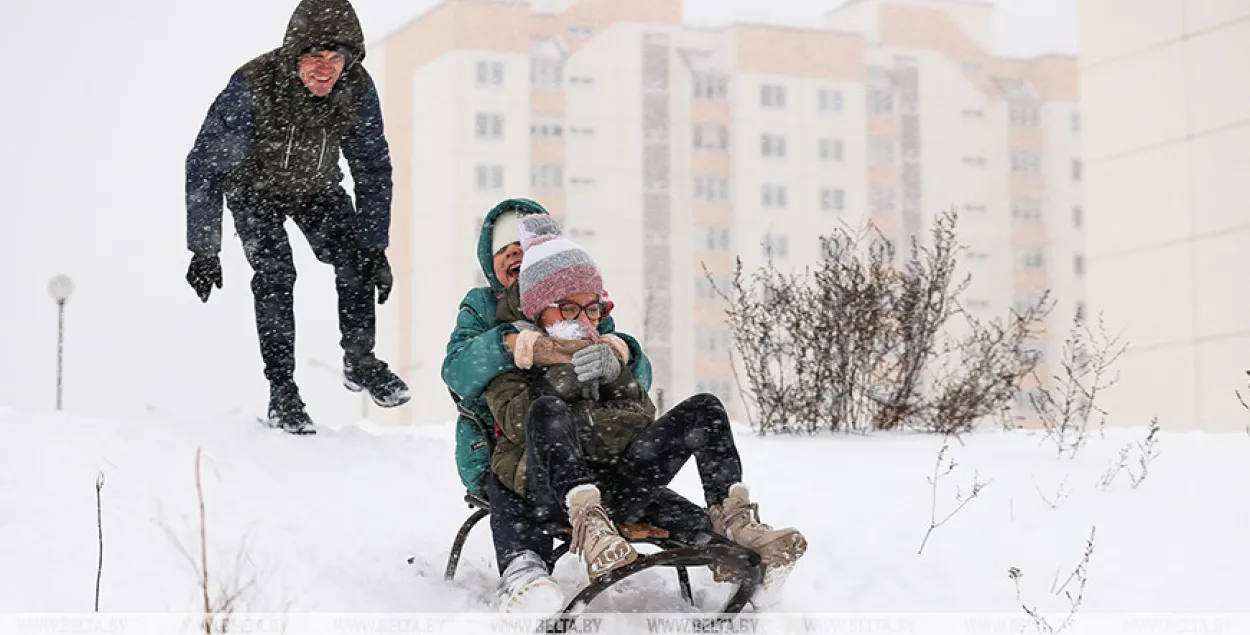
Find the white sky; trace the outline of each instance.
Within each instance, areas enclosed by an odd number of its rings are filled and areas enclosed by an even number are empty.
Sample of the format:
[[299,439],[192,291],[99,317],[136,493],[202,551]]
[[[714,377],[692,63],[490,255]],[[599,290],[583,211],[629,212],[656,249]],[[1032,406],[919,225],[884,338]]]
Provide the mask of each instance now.
[[[82,413],[113,414],[138,412],[148,403],[173,412],[213,414],[239,407],[261,414],[266,397],[252,318],[248,271],[226,212],[223,260],[226,287],[203,306],[183,280],[188,257],[184,247],[183,162],[211,100],[241,63],[279,43],[296,0],[71,0],[4,0],[0,5],[0,58],[8,61],[0,107],[0,208],[4,221],[0,245],[0,407],[49,408],[54,404],[56,313],[45,287],[51,275],[64,272],[74,277],[78,289],[67,311],[66,406]],[[359,399],[342,389],[334,376],[306,363],[311,356],[336,364],[339,356],[332,272],[312,259],[298,231],[292,234],[300,276],[296,292],[298,376],[314,418],[347,418],[358,412]],[[1075,0],[999,0],[999,53],[1012,56],[1075,51]],[[841,0],[686,0],[687,21],[708,26],[736,19],[811,25]],[[354,0],[369,39],[373,40],[426,10],[432,1]]]

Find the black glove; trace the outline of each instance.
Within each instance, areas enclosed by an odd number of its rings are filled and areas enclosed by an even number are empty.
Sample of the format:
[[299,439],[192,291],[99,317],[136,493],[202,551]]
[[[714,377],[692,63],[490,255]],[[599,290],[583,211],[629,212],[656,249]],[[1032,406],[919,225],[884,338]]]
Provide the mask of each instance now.
[[192,258],[186,276],[186,280],[203,302],[207,302],[213,286],[222,288],[223,280],[220,260],[217,255],[194,254]]
[[361,274],[370,286],[378,289],[377,304],[385,304],[391,292],[393,285],[393,277],[387,256],[383,250],[367,250],[362,253],[361,262]]

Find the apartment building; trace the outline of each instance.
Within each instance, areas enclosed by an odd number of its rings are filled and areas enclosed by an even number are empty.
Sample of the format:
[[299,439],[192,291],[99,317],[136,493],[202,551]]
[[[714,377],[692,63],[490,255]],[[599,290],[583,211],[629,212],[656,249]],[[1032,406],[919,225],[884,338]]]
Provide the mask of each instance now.
[[1250,305],[1236,278],[1250,267],[1250,178],[1250,3],[1210,0],[1135,1],[1131,0],[1081,1],[1077,4],[1081,52],[1080,79],[1086,114],[1084,154],[1088,157],[1087,204],[1090,310],[1104,312],[1109,327],[1121,333],[1129,346],[1120,364],[1121,382],[1104,396],[1113,423],[1144,427],[1156,414],[1163,429],[1218,431],[1242,431],[1249,420],[1234,391],[1245,392],[1250,356],[1250,329],[1246,317]]
[[[438,374],[459,298],[481,279],[474,246],[482,216],[501,199],[523,195],[541,201],[598,260],[617,308],[617,327],[640,338],[655,367],[654,397],[666,407],[696,392],[715,392],[741,417],[723,304],[706,277],[727,285],[739,256],[748,269],[771,259],[783,267],[803,267],[819,259],[821,237],[838,224],[872,222],[904,253],[911,234],[926,234],[936,213],[958,206],[972,284],[965,302],[988,318],[1048,287],[1065,299],[1057,324],[1067,322],[1080,297],[1079,230],[1072,221],[1080,202],[1075,60],[1064,57],[1006,61],[993,55],[993,7],[961,0],[856,0],[803,29],[750,23],[709,30],[682,24],[682,0],[537,0],[522,2],[448,0],[371,47],[371,65],[383,96],[396,172],[392,261],[411,284],[394,294],[399,306],[380,341],[397,365],[422,364],[410,377],[423,419],[451,406]],[[1048,358],[1057,354],[1063,338],[1044,341]],[[413,408],[395,413],[400,423],[414,422]]]

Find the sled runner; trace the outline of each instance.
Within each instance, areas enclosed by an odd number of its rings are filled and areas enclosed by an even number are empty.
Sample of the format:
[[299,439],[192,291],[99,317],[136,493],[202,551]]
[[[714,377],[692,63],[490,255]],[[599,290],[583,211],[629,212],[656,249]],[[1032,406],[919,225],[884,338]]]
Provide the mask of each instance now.
[[[672,567],[676,569],[681,596],[687,602],[694,604],[688,568],[705,566],[732,572],[736,589],[719,612],[723,615],[737,614],[745,608],[764,581],[765,568],[758,554],[711,532],[699,532],[695,541],[677,540],[667,529],[644,523],[622,523],[617,526],[623,538],[635,544],[649,544],[659,548],[657,553],[639,553],[637,560],[589,583],[565,606],[561,614],[577,614],[599,595],[618,582],[641,571],[657,567]],[[445,572],[445,580],[453,581],[463,547],[473,528],[491,513],[489,500],[467,491],[463,499],[473,511],[460,527],[452,546]],[[543,534],[555,539],[558,543],[546,565],[550,571],[556,562],[568,552],[572,537],[571,527],[553,522],[543,524]],[[460,413],[476,423],[490,450],[494,449],[495,439],[493,431],[471,411],[462,406],[454,391],[452,396]],[[667,489],[662,493],[665,499],[686,501],[674,492]]]

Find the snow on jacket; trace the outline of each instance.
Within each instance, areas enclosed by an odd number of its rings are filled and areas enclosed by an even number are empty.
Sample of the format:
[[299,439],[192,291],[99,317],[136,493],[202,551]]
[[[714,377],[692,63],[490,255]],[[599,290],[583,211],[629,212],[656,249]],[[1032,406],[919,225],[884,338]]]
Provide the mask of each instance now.
[[[477,253],[483,274],[489,286],[471,289],[461,301],[455,327],[448,343],[442,370],[442,378],[449,389],[461,399],[461,405],[493,431],[496,422],[483,395],[487,386],[495,377],[517,369],[513,356],[504,343],[505,336],[518,332],[510,323],[499,323],[496,319],[498,297],[506,290],[494,274],[492,242],[494,224],[499,215],[512,209],[524,214],[549,213],[539,204],[529,199],[510,199],[502,202],[490,211],[484,219],[479,238]],[[482,493],[482,480],[489,469],[490,455],[477,425],[466,416],[461,415],[457,423],[456,438],[456,463],[463,484],[473,493]],[[650,389],[652,374],[650,362],[635,339],[623,333],[615,333],[615,322],[609,317],[601,322],[598,329],[601,334],[614,333],[628,345],[630,352],[629,370],[645,391]]]
[[[186,161],[187,248],[195,253],[212,254],[220,251],[223,200],[232,205],[243,197],[271,198],[298,204],[341,185],[340,154],[346,158],[355,184],[359,239],[363,248],[382,249],[388,247],[392,196],[392,167],[376,85],[360,63],[366,55],[365,42],[358,18],[348,0],[303,0],[293,13],[282,46],[258,57],[237,69],[209,109]],[[347,47],[347,65],[331,93],[323,98],[314,97],[303,85],[298,74],[299,55],[308,49],[331,44]]]

